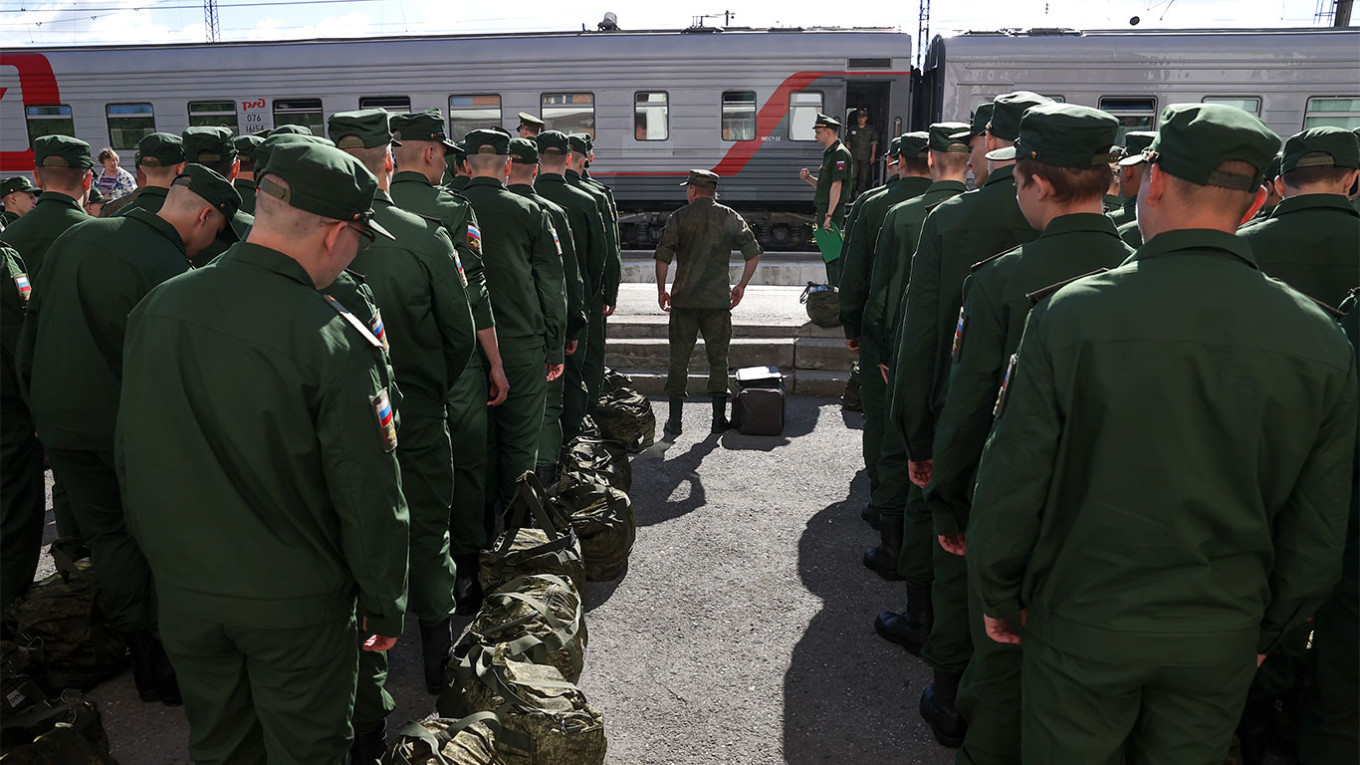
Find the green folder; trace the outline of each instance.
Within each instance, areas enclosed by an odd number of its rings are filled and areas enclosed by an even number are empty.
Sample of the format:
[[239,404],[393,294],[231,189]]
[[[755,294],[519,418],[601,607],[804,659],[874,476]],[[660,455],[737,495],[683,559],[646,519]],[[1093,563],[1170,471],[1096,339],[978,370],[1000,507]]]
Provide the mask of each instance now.
[[824,262],[830,263],[840,257],[843,243],[843,239],[840,228],[834,222],[830,231],[820,226],[814,230],[814,238],[821,252]]

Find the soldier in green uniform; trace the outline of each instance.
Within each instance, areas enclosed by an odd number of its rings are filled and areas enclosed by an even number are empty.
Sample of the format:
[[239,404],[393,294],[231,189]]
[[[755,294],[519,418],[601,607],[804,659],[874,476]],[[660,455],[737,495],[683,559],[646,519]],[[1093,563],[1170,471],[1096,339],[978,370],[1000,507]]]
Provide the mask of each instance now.
[[1273,182],[1283,199],[1268,218],[1243,227],[1238,234],[1248,242],[1262,271],[1287,283],[1315,299],[1333,306],[1340,303],[1360,281],[1360,215],[1345,196],[1360,177],[1360,142],[1351,131],[1333,127],[1317,127],[1300,132],[1285,141],[1280,176]]
[[601,286],[597,304],[587,304],[588,323],[587,348],[583,372],[587,386],[589,406],[593,407],[600,394],[603,379],[605,347],[607,339],[606,319],[612,312],[616,302],[621,260],[621,253],[614,210],[608,196],[599,184],[588,181],[584,176],[592,152],[589,136],[585,134],[570,134],[568,138],[569,155],[565,177],[571,186],[591,194],[595,199],[604,226],[607,243],[601,277]]
[[854,123],[847,129],[846,142],[853,160],[854,195],[858,196],[866,190],[871,179],[873,166],[876,161],[879,144],[879,136],[876,128],[868,124],[869,116],[867,109],[859,108],[854,115]]
[[236,136],[233,140],[233,145],[237,153],[238,165],[238,173],[233,183],[242,199],[241,212],[254,216],[256,186],[255,179],[255,151],[262,144],[264,139],[257,135]]
[[153,213],[159,210],[172,182],[183,170],[186,160],[182,137],[170,133],[158,132],[147,135],[139,141],[134,162],[138,170],[140,185],[136,192],[108,203],[103,212],[103,217],[113,217],[131,209],[143,208]]
[[484,234],[486,275],[489,293],[498,318],[497,334],[510,392],[505,404],[492,410],[488,431],[488,499],[507,507],[513,496],[518,475],[535,469],[548,385],[562,374],[564,361],[566,305],[561,248],[548,214],[537,204],[506,189],[502,182],[510,167],[509,136],[494,130],[473,130],[464,140],[473,177],[466,190]]
[[[1102,209],[1102,194],[1113,174],[1109,167],[1119,122],[1106,112],[1068,104],[1043,104],[1026,111],[1015,145],[987,154],[989,160],[1015,159],[1016,197],[1029,224],[1043,233],[1032,242],[974,265],[964,285],[964,297],[951,351],[952,366],[946,402],[940,415],[933,447],[933,479],[924,496],[946,553],[964,555],[974,477],[992,422],[992,409],[1007,361],[1017,348],[1034,291],[1098,270],[1118,267],[1131,253]],[[969,624],[973,653],[961,680],[957,706],[968,724],[958,763],[1020,763],[1020,656],[1017,648],[988,640],[976,591],[969,591]]]
[[1277,190],[1276,180],[1280,174],[1283,152],[1277,154],[1265,172],[1265,187],[1268,193],[1266,201],[1261,208],[1245,225],[1268,218],[1283,198],[1281,192]]
[[991,119],[994,107],[991,101],[978,106],[974,111],[971,117],[970,128],[970,166],[973,178],[971,188],[979,188],[986,184],[988,172],[988,164],[985,158],[987,151],[987,126]]
[[[590,174],[589,169],[595,160],[592,135],[585,132],[583,136],[586,147],[586,158],[579,170],[581,181],[603,194],[607,203],[615,246],[613,251],[606,260],[603,291],[605,300],[603,315],[607,319],[615,310],[621,277],[621,251],[622,243],[619,226],[619,212],[617,202],[611,188]],[[603,349],[599,361],[602,376],[603,368]],[[600,347],[605,347],[603,338]]]
[[[847,349],[859,356],[861,393],[864,410],[864,426],[862,434],[862,452],[870,484],[872,508],[872,492],[880,486],[879,457],[884,437],[885,413],[885,380],[878,368],[884,357],[884,350],[873,338],[863,337],[862,322],[875,264],[876,245],[884,219],[892,207],[920,195],[930,186],[928,153],[929,134],[921,130],[898,137],[898,181],[881,193],[862,195],[855,205],[859,210],[853,223],[849,223],[841,257],[842,271],[839,295],[840,315],[845,329]],[[896,557],[901,545],[901,520],[899,516],[879,525],[883,544],[870,549],[864,556],[864,565],[885,578],[897,580]]]
[[591,322],[603,326],[603,281],[605,264],[609,256],[609,241],[604,220],[595,198],[591,193],[569,183],[565,175],[569,161],[570,145],[567,136],[559,131],[547,130],[537,136],[540,172],[534,184],[534,190],[543,197],[555,203],[566,212],[578,264],[578,272],[582,285],[582,309],[587,328],[579,334],[575,352],[567,355],[564,375],[563,410],[561,421],[564,442],[569,442],[580,433],[581,423],[591,404],[587,382],[585,360],[590,351]]
[[17,251],[0,240],[0,263],[5,271],[0,287],[0,610],[24,593],[35,575],[42,542],[45,504],[43,454],[28,406],[20,392],[15,361],[20,329],[32,291],[25,264]]
[[445,157],[446,166],[442,184],[453,191],[461,193],[466,187],[471,178],[466,161],[466,153],[461,142],[450,142],[450,148]]
[[450,524],[450,551],[458,571],[457,594],[458,613],[475,613],[483,596],[477,578],[478,552],[489,544],[486,512],[488,408],[503,405],[509,392],[498,342],[496,325],[483,264],[482,238],[476,216],[467,198],[437,184],[456,145],[445,136],[443,117],[436,108],[422,113],[393,115],[390,127],[402,144],[395,151],[398,172],[393,176],[390,191],[393,201],[402,209],[439,220],[452,238],[468,282],[468,291],[481,357],[468,364],[449,391],[448,420],[452,442],[455,477]]
[[[927,214],[944,201],[965,192],[970,150],[968,124],[943,121],[930,126],[928,163],[932,182],[923,194],[890,208],[879,235],[869,296],[862,318],[863,335],[888,352],[882,355],[879,368],[887,371],[887,391],[896,389],[897,324],[919,234]],[[919,654],[932,625],[931,586],[933,579],[932,552],[936,539],[929,513],[925,509],[920,487],[908,480],[906,443],[885,401],[885,428],[879,459],[880,486],[871,495],[870,523],[895,516],[901,517],[901,542],[896,561],[896,573],[906,580],[907,606],[903,612],[882,611],[875,620],[875,631],[886,639],[904,645],[912,654]]]
[[[342,762],[350,745],[360,630],[369,635],[363,649],[390,650],[401,630],[406,598],[408,523],[394,451],[399,446],[389,388],[381,371],[382,343],[345,305],[322,294],[370,237],[389,234],[371,220],[377,182],[357,160],[332,147],[298,142],[277,147],[262,174],[256,224],[246,242],[236,245],[208,268],[195,270],[154,290],[129,317],[119,447],[131,526],[156,576],[163,639],[181,679],[190,726],[189,756],[198,762]],[[193,374],[184,373],[185,359],[193,359]]]
[[[912,482],[923,488],[930,482],[931,452],[936,422],[944,403],[948,380],[950,351],[962,299],[962,284],[972,264],[1034,239],[1038,233],[1029,224],[1016,202],[1012,160],[988,160],[987,181],[981,188],[940,204],[926,219],[912,263],[898,353],[892,407],[904,436],[909,457],[908,470]],[[965,724],[954,705],[958,681],[972,653],[967,624],[967,590],[965,561],[936,544],[933,548],[932,628],[921,654],[935,671],[935,682],[924,690],[920,711],[942,744],[956,746],[961,742]],[[1018,138],[1021,118],[1028,108],[1051,101],[1034,93],[1021,91],[997,97],[989,124],[987,142],[990,152],[1009,146]]]
[[[187,161],[208,167],[224,177],[234,184],[239,174],[239,159],[230,129],[222,126],[197,126],[186,129],[181,136]],[[224,232],[210,245],[195,255],[191,260],[196,267],[201,267],[222,253],[238,240],[246,236],[253,221],[253,215],[238,209],[231,223],[232,232]]]
[[1034,308],[995,405],[997,422],[980,465],[968,538],[969,576],[981,597],[989,637],[1023,647],[1023,755],[1026,762],[1105,762],[1206,763],[1223,761],[1256,666],[1290,629],[1309,617],[1338,580],[1352,483],[1357,417],[1355,353],[1329,314],[1308,297],[1261,274],[1247,244],[1232,234],[1244,216],[1265,197],[1260,178],[1280,140],[1253,115],[1216,104],[1181,104],[1164,109],[1158,135],[1147,151],[1123,162],[1147,164],[1139,194],[1139,224],[1149,240],[1124,266],[1059,289]]
[[[659,308],[669,314],[669,369],[665,387],[670,406],[665,431],[675,435],[681,434],[683,405],[687,396],[688,366],[698,334],[702,333],[709,365],[707,391],[713,403],[711,433],[721,433],[729,427],[726,414],[729,342],[731,338],[731,312],[740,302],[763,253],[745,220],[735,211],[715,201],[719,175],[705,170],[691,170],[685,185],[689,204],[669,215],[655,253]],[[746,262],[737,285],[730,286],[729,263],[732,250],[740,250]],[[672,261],[678,261],[672,290],[667,290],[667,272]]]
[[0,231],[5,228],[33,209],[41,192],[40,188],[36,186],[24,175],[6,179],[0,185],[0,202],[3,202],[4,210],[0,215]]
[[[832,117],[819,113],[814,124],[814,134],[818,143],[825,148],[818,174],[814,176],[808,168],[800,169],[800,178],[814,187],[814,226],[830,231],[839,229],[844,222],[851,183],[853,178],[853,162],[849,149],[839,139],[840,123]],[[828,285],[839,286],[842,265],[839,257],[827,262]]]
[[536,139],[546,127],[546,123],[538,117],[524,112],[518,112],[519,124],[517,128],[518,137],[528,139]]
[[[1116,165],[1116,170],[1119,180],[1119,187],[1122,203],[1118,209],[1110,210],[1106,212],[1117,228],[1126,223],[1136,220],[1136,204],[1141,181],[1141,171],[1133,167],[1128,168]],[[1151,142],[1156,134],[1148,131],[1132,131],[1125,134],[1122,152],[1125,157],[1140,154]]]
[[34,208],[21,219],[7,226],[4,232],[5,240],[20,253],[27,267],[30,280],[37,282],[48,247],[71,226],[92,219],[83,209],[83,200],[92,182],[90,148],[87,143],[71,137],[54,135],[40,137],[33,142],[36,168],[35,175],[43,192]]
[[[512,138],[509,143],[511,162],[507,185],[509,191],[532,200],[548,214],[559,245],[566,303],[564,358],[570,358],[580,351],[579,340],[587,325],[584,301],[584,291],[573,234],[566,210],[536,192],[534,182],[538,172],[539,153],[535,141],[524,138]],[[566,376],[564,359],[564,373],[548,383],[543,424],[539,442],[536,471],[546,487],[556,483],[557,467],[564,438],[563,417]]]
[[87,214],[97,218],[101,216],[103,206],[109,201],[99,190],[95,185],[88,190],[86,200],[83,207]]
[[128,635],[137,690],[142,699],[178,703],[178,691],[156,639],[156,601],[146,560],[127,530],[114,457],[114,445],[123,360],[124,333],[129,312],[153,287],[190,269],[189,257],[209,244],[228,223],[240,199],[225,178],[197,164],[175,180],[158,213],[136,208],[115,219],[92,219],[67,231],[50,248],[27,315],[18,351],[18,368],[39,438],[65,487],[75,516],[91,552],[103,604],[117,626]]

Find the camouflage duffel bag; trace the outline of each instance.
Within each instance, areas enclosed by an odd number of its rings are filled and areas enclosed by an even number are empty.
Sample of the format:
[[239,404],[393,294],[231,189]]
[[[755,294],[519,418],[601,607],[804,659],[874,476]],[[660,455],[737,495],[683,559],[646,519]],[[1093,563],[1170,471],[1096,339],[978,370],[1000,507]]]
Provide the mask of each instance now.
[[493,712],[480,712],[457,720],[434,717],[417,722],[413,721],[404,726],[380,761],[381,765],[506,765],[496,750],[496,736],[500,730],[499,720]]
[[35,679],[41,671],[41,641],[19,632],[14,641],[6,640],[0,641],[0,718],[25,711],[46,701],[48,694]]
[[616,442],[595,438],[577,437],[563,451],[560,463],[560,473],[579,473],[598,478],[625,493],[631,489],[632,481],[631,463],[624,448]]
[[[479,563],[479,579],[484,590],[490,592],[517,578],[539,574],[559,575],[571,582],[578,592],[583,592],[586,580],[580,544],[569,520],[565,516],[553,517],[546,493],[534,473],[527,471],[517,479],[516,491],[507,512],[509,528],[498,537],[491,549],[481,553]],[[538,527],[534,528],[525,526],[531,521]]]
[[602,439],[618,441],[630,452],[640,451],[654,443],[656,420],[650,402],[639,393],[630,390],[599,399],[591,415],[600,431]]
[[96,765],[117,764],[109,754],[109,744],[96,703],[70,688],[54,701],[44,701],[25,712],[5,715],[0,721],[0,750],[5,754],[0,759],[6,765],[55,765],[69,763]]
[[601,481],[594,480],[576,473],[563,473],[550,502],[567,514],[580,542],[587,581],[607,581],[616,578],[626,569],[636,536],[636,522],[630,499],[627,494]]
[[634,388],[632,378],[605,366],[600,393],[603,398],[622,392],[633,392]]
[[474,644],[485,646],[505,645],[511,656],[556,667],[567,681],[578,682],[582,671],[584,651],[588,642],[580,595],[573,585],[561,577],[549,575],[535,575],[514,580],[486,595],[481,609],[457,641],[453,652],[454,656],[465,656]]
[[800,302],[804,303],[809,319],[818,326],[828,328],[840,325],[839,313],[840,309],[838,291],[835,287],[808,282],[807,286],[800,297]]
[[850,375],[846,382],[841,401],[843,408],[852,411],[863,411],[862,396],[861,398],[860,370],[859,361],[852,363]]
[[503,644],[490,648],[476,646],[454,666],[452,683],[439,698],[437,707],[441,715],[452,717],[483,711],[495,711],[503,727],[497,738],[497,749],[508,765],[603,765],[607,744],[602,716],[589,704],[580,688],[565,679],[554,666],[514,660]]

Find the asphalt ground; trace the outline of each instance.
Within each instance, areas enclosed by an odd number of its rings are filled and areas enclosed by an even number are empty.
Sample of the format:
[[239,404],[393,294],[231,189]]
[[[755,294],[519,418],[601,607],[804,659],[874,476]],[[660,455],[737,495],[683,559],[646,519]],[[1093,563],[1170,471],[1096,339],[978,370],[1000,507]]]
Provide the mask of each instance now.
[[[861,555],[878,537],[858,516],[869,490],[859,463],[860,414],[845,412],[833,400],[790,397],[783,437],[708,434],[709,402],[696,399],[686,407],[685,433],[635,456],[632,498],[639,529],[628,571],[616,582],[590,584],[586,593],[590,641],[581,686],[605,720],[611,765],[817,763],[951,763],[954,753],[937,746],[916,713],[917,698],[929,680],[928,668],[900,648],[875,637],[871,622],[881,608],[903,606],[902,584],[885,582],[861,566]],[[187,723],[182,709],[138,701],[128,672],[90,691],[99,704],[115,757],[124,765],[186,763]],[[434,699],[422,689],[417,626],[411,620],[392,655],[388,687],[399,704],[389,719],[389,733],[433,711]],[[658,424],[665,419],[665,402],[655,399]],[[44,554],[40,576],[51,572],[51,560]]]

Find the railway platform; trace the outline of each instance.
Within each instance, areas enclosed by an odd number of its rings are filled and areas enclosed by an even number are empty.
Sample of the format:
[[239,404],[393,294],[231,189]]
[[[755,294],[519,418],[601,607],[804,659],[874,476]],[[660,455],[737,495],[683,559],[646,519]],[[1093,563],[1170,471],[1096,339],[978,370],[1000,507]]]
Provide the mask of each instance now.
[[[801,290],[808,282],[825,283],[826,279],[825,266],[818,252],[767,252],[762,256],[760,265],[752,281],[752,285],[769,286],[796,286]],[[655,285],[655,263],[652,250],[625,250],[622,254],[622,275],[621,280],[624,284],[637,283]],[[742,268],[740,259],[733,261],[730,267],[732,283],[739,278]]]

